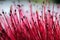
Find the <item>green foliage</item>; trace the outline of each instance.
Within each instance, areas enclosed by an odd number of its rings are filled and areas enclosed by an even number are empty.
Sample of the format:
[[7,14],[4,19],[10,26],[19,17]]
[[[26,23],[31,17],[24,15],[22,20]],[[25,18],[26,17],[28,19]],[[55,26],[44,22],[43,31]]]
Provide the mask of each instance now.
[[60,0],[53,0],[54,3],[60,4]]

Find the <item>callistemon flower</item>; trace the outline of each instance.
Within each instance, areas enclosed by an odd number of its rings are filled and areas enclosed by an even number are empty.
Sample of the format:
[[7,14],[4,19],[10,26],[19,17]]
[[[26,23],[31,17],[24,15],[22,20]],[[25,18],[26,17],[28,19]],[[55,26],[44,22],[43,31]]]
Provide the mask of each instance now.
[[[10,7],[10,13],[9,14],[4,12],[4,11],[1,11],[1,13],[0,13],[0,40],[60,40],[60,24],[59,24],[59,20],[58,19],[60,18],[58,17],[60,14],[57,14],[54,12],[54,6],[52,7],[53,9],[51,10],[47,8],[47,6],[44,4],[44,2],[43,2],[43,7],[42,8],[43,9],[42,12],[39,12],[38,9],[35,11],[35,13],[33,12],[33,7],[32,7],[32,4],[30,2],[28,6],[29,6],[29,11],[28,10],[26,12],[24,12],[25,10],[24,10],[24,7],[23,7],[24,5],[13,5]],[[55,13],[56,15],[54,16]],[[58,11],[57,13],[59,13]],[[40,14],[42,14],[41,16]],[[47,10],[47,13],[46,10]],[[55,21],[54,18],[55,18]],[[53,11],[51,12],[51,11]],[[53,13],[51,14],[51,13]],[[41,6],[42,6],[42,5]],[[48,10],[47,9],[48,9]]]

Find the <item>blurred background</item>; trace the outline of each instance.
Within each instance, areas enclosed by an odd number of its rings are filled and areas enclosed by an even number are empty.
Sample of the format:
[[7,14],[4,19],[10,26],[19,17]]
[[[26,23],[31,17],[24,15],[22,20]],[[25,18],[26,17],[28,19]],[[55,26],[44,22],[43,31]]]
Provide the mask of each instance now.
[[[51,3],[51,7],[53,4],[54,2],[55,8],[57,4],[60,4],[60,0],[6,0],[0,0],[0,11],[2,8],[5,12],[9,12],[10,7],[13,3],[18,4],[19,3],[23,3],[25,6],[27,10],[26,4],[27,6],[27,2],[32,1],[30,2],[39,3],[39,7],[42,2],[43,4],[43,1],[46,3],[49,2],[47,3]],[[55,10],[57,10],[56,7]],[[51,9],[52,9],[53,8],[51,8]]]
[[[60,4],[60,0],[29,0],[35,2],[40,2],[41,4],[42,1],[46,1],[53,2],[59,4]],[[30,1],[28,0],[0,0],[1,1],[19,1],[17,2],[24,1]]]

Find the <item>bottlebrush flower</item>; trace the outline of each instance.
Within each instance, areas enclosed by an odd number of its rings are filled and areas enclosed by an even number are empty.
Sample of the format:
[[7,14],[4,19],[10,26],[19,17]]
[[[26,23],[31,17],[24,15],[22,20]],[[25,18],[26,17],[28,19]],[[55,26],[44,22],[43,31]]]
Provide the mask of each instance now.
[[[32,8],[32,4],[29,3],[29,8],[30,8],[29,12],[30,10],[29,16],[25,15],[24,14],[23,10],[21,9],[21,5],[18,5],[18,8],[14,8],[16,9],[14,11],[12,5],[10,9],[10,14],[8,14],[3,11],[2,12],[1,14],[0,12],[0,40],[60,40],[60,29],[59,20],[56,19],[55,21],[53,20],[54,16],[52,13],[52,16],[50,11],[52,10],[48,10],[48,13],[46,13],[46,7],[44,4],[43,7],[44,5],[43,10],[43,15],[41,19],[41,15],[40,17],[39,13],[37,9],[35,13],[33,16]],[[14,6],[16,7],[16,5]],[[18,10],[18,14],[17,12]],[[30,18],[29,19],[29,17],[30,17]],[[42,19],[44,20],[41,20]]]

